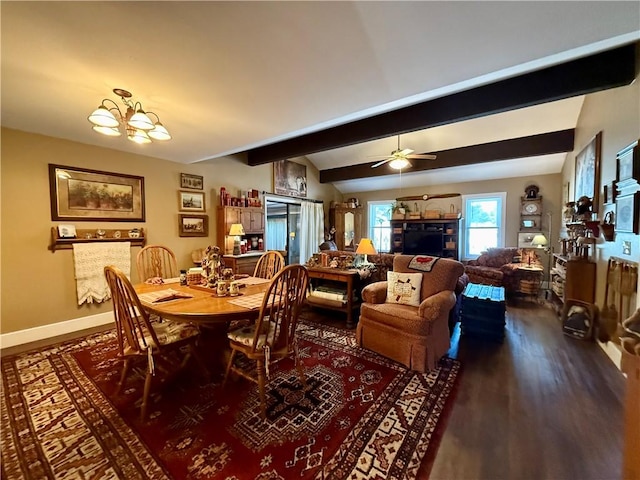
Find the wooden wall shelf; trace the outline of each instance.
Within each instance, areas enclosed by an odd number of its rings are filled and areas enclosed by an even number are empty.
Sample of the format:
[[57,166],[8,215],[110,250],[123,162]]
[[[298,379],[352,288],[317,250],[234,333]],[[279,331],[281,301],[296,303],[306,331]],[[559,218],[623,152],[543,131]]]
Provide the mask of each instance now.
[[[105,233],[104,238],[97,238],[96,233],[97,229],[76,229],[76,237],[72,238],[63,238],[59,236],[57,227],[51,227],[51,242],[48,249],[54,252],[57,250],[72,249],[74,243],[118,242],[130,241],[132,246],[138,246],[143,247],[146,243],[145,229],[140,229],[140,236],[132,238],[128,236],[128,229],[102,229]],[[121,238],[116,238],[116,232],[120,232]],[[85,237],[90,234],[90,238]]]

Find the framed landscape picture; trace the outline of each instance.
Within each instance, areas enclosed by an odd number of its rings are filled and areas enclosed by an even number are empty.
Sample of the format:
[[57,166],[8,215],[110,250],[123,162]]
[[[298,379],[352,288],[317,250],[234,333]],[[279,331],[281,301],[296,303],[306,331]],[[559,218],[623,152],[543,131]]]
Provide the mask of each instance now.
[[179,211],[198,212],[205,212],[205,196],[204,192],[179,191]]
[[204,237],[208,236],[208,215],[179,214],[179,237]]
[[181,182],[181,188],[186,188],[191,189],[202,190],[204,189],[203,184],[203,176],[182,173],[180,174]]
[[139,222],[145,220],[144,177],[53,164],[49,164],[49,172],[51,215],[52,220],[97,221],[131,221]]
[[576,203],[581,197],[588,197],[591,201],[592,205],[591,210],[597,212],[599,201],[599,187],[601,155],[602,132],[599,132],[583,149],[576,157],[575,170],[575,199]]

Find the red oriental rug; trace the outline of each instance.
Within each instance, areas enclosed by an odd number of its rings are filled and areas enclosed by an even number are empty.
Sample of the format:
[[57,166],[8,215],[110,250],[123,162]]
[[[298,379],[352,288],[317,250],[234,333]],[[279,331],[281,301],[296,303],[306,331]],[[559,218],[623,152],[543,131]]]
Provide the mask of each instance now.
[[243,379],[231,381],[223,391],[219,382],[205,384],[196,374],[184,376],[163,389],[153,391],[149,419],[141,424],[138,411],[145,372],[133,375],[119,396],[113,396],[121,365],[116,358],[115,332],[98,334],[45,349],[2,359],[2,478],[228,479],[412,479],[429,473],[420,463],[432,461],[443,428],[443,413],[451,402],[450,395],[461,365],[455,359],[443,358],[438,369],[422,375],[355,345],[354,333],[310,322],[299,323],[299,349],[305,368],[309,389],[302,391],[292,360],[283,360],[272,369],[268,392],[268,419],[262,421],[257,386]]

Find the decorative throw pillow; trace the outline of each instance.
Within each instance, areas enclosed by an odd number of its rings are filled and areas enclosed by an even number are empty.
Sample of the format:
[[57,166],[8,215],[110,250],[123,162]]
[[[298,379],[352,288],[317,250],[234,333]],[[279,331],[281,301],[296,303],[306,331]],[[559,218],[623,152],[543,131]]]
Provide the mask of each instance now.
[[386,302],[391,303],[395,303],[419,307],[420,303],[421,285],[423,275],[420,273],[401,273],[389,271],[387,274],[387,282],[388,284]]

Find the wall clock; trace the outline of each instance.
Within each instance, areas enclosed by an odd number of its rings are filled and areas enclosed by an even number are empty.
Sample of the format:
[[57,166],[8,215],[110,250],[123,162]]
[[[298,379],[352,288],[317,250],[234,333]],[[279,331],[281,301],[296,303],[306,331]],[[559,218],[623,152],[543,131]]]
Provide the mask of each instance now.
[[542,210],[541,203],[540,199],[532,200],[523,199],[522,203],[521,214],[524,215],[540,215]]

